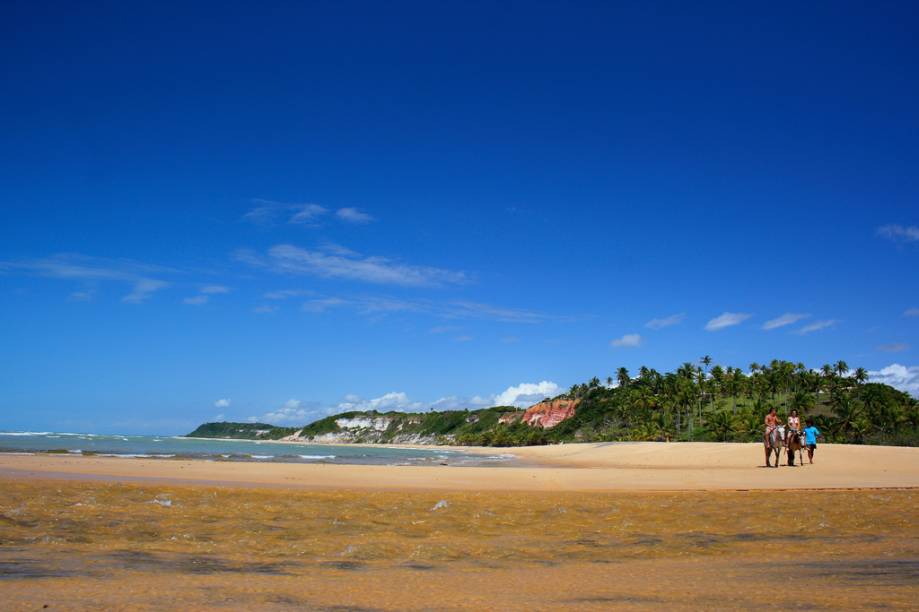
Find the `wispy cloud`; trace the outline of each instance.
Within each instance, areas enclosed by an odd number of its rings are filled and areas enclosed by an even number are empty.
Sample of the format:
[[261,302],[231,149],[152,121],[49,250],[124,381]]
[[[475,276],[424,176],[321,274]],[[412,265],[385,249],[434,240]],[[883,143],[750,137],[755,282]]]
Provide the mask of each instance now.
[[286,289],[282,290],[278,290],[269,292],[263,294],[263,298],[269,300],[285,300],[292,297],[309,296],[316,295],[315,291],[299,289]]
[[680,324],[685,318],[685,313],[679,313],[660,318],[656,318],[652,319],[645,324],[645,327],[656,330]]
[[260,421],[275,425],[304,425],[314,420],[321,406],[314,402],[307,403],[297,399],[289,399],[280,407],[274,410],[267,412],[259,417],[250,417],[250,421]]
[[747,313],[741,313],[725,312],[720,315],[708,321],[705,327],[705,330],[710,332],[717,331],[730,327],[738,325],[749,319],[752,315]]
[[[482,320],[521,324],[537,324],[548,321],[566,319],[541,312],[497,306],[475,302],[461,301],[410,300],[381,296],[357,296],[353,297],[331,296],[318,296],[305,302],[303,308],[306,312],[322,313],[332,309],[349,309],[366,316],[378,316],[403,313],[414,313],[446,320]],[[446,325],[433,328],[431,333],[444,333],[455,330],[455,327]]]
[[198,294],[193,296],[187,297],[183,299],[183,303],[187,305],[203,305],[208,303],[211,296],[216,295],[226,294],[230,292],[231,288],[221,285],[205,285],[200,288]]
[[803,327],[797,332],[800,335],[804,335],[833,327],[839,323],[839,320],[834,319],[818,320]]
[[405,392],[389,392],[379,397],[370,399],[363,399],[355,395],[346,396],[345,401],[338,404],[337,408],[341,411],[367,411],[374,410],[382,412],[393,410],[408,411],[418,411],[425,407],[423,403],[411,400]]
[[903,352],[909,350],[910,345],[905,343],[892,343],[888,344],[884,344],[877,347],[877,350],[884,352],[888,352],[892,353],[899,352]]
[[271,305],[260,305],[253,308],[253,312],[257,314],[272,314],[278,310],[277,306]]
[[250,250],[236,251],[235,258],[239,261],[258,267],[262,267],[278,273],[360,281],[375,284],[386,284],[410,287],[455,285],[468,283],[471,279],[466,273],[434,267],[405,264],[385,257],[375,256],[366,257],[356,253],[348,254],[333,253],[320,250],[310,250],[287,244],[280,244],[270,248],[266,256],[261,256]]
[[908,309],[904,311],[903,316],[908,317],[919,317],[919,308],[915,307],[911,308],[908,308]]
[[905,392],[915,397],[919,396],[919,366],[905,366],[897,363],[893,363],[877,371],[869,371],[869,380],[873,382],[877,382],[886,384]]
[[[243,215],[243,219],[254,224],[270,226],[283,223],[311,227],[319,226],[323,220],[333,214],[333,210],[322,205],[314,203],[292,203],[263,199],[252,199],[253,207]],[[357,225],[370,223],[375,221],[374,217],[361,209],[353,207],[344,207],[334,210],[334,217],[343,222]]]
[[243,215],[244,220],[260,225],[273,225],[280,222],[298,225],[316,225],[319,220],[329,212],[328,208],[312,203],[287,203],[261,199],[256,199],[251,202],[256,206]]
[[630,348],[639,347],[643,341],[639,334],[626,334],[619,338],[610,341],[611,346],[616,347]]
[[111,259],[90,257],[77,254],[61,254],[46,258],[0,261],[0,272],[18,273],[41,277],[65,280],[79,281],[89,284],[108,281],[125,283],[131,286],[130,292],[122,297],[124,303],[140,303],[145,301],[156,292],[169,286],[168,282],[152,276],[177,272],[172,269],[124,259]]
[[763,330],[772,330],[794,324],[810,316],[809,314],[795,313],[786,313],[778,317],[765,322],[762,327]]
[[371,215],[356,208],[350,207],[344,207],[346,208],[341,208],[336,211],[336,216],[342,220],[354,224],[365,224],[370,223],[375,220]]
[[919,241],[919,227],[915,226],[905,226],[897,224],[890,224],[882,226],[877,229],[877,235],[884,238],[897,242],[915,242]]
[[226,398],[222,398],[217,400],[214,403],[214,407],[219,408],[226,408],[230,406],[232,402],[228,399]]

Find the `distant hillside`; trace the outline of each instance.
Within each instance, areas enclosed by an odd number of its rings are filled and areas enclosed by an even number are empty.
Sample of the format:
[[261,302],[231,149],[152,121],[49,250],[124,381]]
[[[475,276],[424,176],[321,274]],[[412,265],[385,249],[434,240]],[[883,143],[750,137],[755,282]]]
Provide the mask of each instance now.
[[750,364],[749,374],[733,367],[723,368],[705,357],[698,366],[686,362],[674,372],[661,374],[644,366],[634,378],[623,367],[603,385],[599,378],[572,387],[567,393],[523,410],[506,406],[481,409],[418,413],[355,411],[330,416],[298,428],[246,423],[207,423],[188,435],[199,437],[222,437],[246,439],[283,439],[328,443],[402,443],[501,446],[537,445],[573,441],[657,440],[662,441],[760,441],[763,432],[763,418],[770,407],[776,407],[782,420],[794,408],[804,420],[812,417],[827,441],[870,444],[919,445],[919,404],[916,399],[887,385],[867,382],[867,372],[861,368],[852,370],[842,361],[815,371],[787,361],[773,361],[768,365]]
[[279,427],[263,423],[212,422],[201,425],[191,433],[187,434],[188,437],[211,438],[257,439],[278,439],[291,435],[298,430],[291,428]]

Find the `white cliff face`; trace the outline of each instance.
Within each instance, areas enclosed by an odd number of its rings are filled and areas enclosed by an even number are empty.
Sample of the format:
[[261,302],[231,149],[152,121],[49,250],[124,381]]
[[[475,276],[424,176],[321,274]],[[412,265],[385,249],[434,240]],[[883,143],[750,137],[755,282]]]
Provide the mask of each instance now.
[[391,420],[384,417],[373,418],[367,417],[355,417],[353,418],[342,418],[335,420],[336,424],[339,428],[351,430],[352,429],[369,429],[377,431],[384,431],[389,427]]

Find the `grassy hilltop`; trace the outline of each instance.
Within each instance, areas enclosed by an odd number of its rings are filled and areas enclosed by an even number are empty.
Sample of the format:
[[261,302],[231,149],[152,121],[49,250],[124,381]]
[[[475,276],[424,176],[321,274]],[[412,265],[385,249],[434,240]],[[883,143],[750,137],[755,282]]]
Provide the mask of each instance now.
[[[623,367],[603,384],[599,378],[574,386],[562,398],[581,400],[574,416],[547,430],[520,423],[499,423],[499,416],[519,409],[509,407],[417,413],[363,411],[349,412],[323,418],[301,428],[277,427],[265,424],[237,423],[207,423],[188,435],[203,437],[227,437],[253,439],[278,439],[299,432],[304,439],[324,436],[328,439],[348,432],[350,437],[343,441],[384,443],[412,439],[433,443],[496,446],[534,445],[574,441],[756,441],[762,436],[763,416],[774,405],[783,418],[794,408],[803,418],[812,417],[829,442],[919,446],[919,404],[916,399],[887,385],[867,382],[867,372],[861,368],[851,370],[841,361],[817,371],[786,361],[774,361],[767,365],[751,364],[747,374],[736,368],[713,365],[706,356],[698,366],[687,362],[675,371],[663,374],[643,366],[635,378]],[[375,427],[355,430],[346,426],[356,419],[375,421]]]

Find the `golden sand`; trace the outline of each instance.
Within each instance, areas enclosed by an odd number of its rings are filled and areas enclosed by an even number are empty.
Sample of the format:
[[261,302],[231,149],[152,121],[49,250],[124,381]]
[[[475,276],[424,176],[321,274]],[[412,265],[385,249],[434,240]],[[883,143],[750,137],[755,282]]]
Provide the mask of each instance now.
[[456,489],[479,491],[494,490],[548,491],[778,489],[919,487],[919,448],[820,445],[814,466],[773,469],[765,469],[762,445],[705,443],[630,443],[626,444],[580,444],[504,449],[466,449],[472,452],[513,453],[525,466],[513,468],[501,467],[383,466],[222,462],[86,457],[59,455],[0,455],[0,475],[24,477],[93,478],[141,481],[159,480],[300,488],[369,488],[411,490]]

